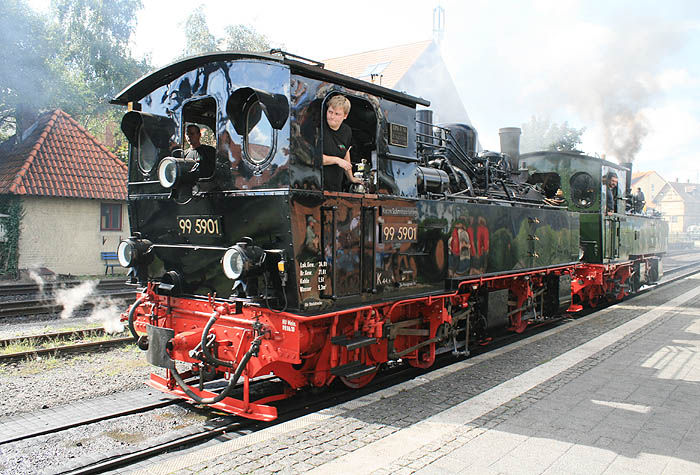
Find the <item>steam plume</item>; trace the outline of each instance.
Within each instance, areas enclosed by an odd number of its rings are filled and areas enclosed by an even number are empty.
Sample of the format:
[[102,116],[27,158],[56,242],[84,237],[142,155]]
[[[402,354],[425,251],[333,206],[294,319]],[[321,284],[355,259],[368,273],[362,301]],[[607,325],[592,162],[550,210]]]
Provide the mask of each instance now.
[[90,280],[84,282],[78,286],[65,289],[61,289],[56,292],[56,302],[64,307],[60,316],[61,319],[67,319],[71,317],[76,309],[83,305],[87,299],[94,291],[98,284],[98,280]]
[[120,321],[120,313],[121,309],[112,301],[109,299],[100,299],[95,302],[93,310],[88,318],[88,322],[101,322],[105,331],[110,334],[115,333],[121,333],[125,327]]
[[44,300],[45,296],[44,292],[45,282],[43,278],[33,269],[30,269],[28,273],[29,277],[37,284],[39,292],[39,300]]

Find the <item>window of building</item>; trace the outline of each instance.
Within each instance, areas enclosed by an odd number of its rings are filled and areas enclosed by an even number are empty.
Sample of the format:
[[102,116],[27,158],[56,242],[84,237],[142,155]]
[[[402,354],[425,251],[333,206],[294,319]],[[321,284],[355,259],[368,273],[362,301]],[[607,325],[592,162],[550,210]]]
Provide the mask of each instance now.
[[101,231],[120,231],[122,228],[122,222],[121,218],[122,214],[122,205],[113,203],[101,203]]

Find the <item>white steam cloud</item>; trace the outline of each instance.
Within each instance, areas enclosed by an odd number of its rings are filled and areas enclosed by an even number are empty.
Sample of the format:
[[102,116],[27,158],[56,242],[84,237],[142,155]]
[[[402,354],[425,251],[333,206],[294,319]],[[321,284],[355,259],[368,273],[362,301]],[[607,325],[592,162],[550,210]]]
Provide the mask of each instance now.
[[120,321],[121,309],[117,303],[107,297],[101,297],[94,295],[99,282],[96,280],[89,280],[75,287],[62,289],[56,292],[56,300],[63,308],[60,317],[65,320],[72,317],[76,309],[87,303],[92,303],[93,308],[88,318],[88,322],[100,322],[107,333],[120,333],[124,330],[124,326]]
[[98,280],[88,280],[75,287],[61,289],[56,292],[56,302],[64,307],[60,315],[61,320],[71,318],[76,309],[83,305],[94,291],[98,284]]
[[90,322],[98,322],[102,323],[104,329],[108,334],[120,333],[125,330],[124,324],[120,320],[120,316],[121,310],[119,306],[109,299],[100,299],[94,303],[94,308],[87,320]]
[[45,300],[44,287],[45,289],[45,282],[41,275],[33,269],[30,269],[28,273],[30,279],[36,283],[38,287],[39,292],[39,300]]
[[556,29],[552,36],[562,33],[561,42],[571,47],[568,51],[554,48],[544,53],[550,64],[541,70],[530,71],[530,89],[541,101],[540,107],[547,111],[564,110],[575,113],[585,121],[589,129],[597,130],[602,140],[603,152],[615,157],[621,162],[631,162],[641,149],[645,137],[651,132],[651,123],[644,113],[662,93],[658,78],[662,72],[663,60],[681,46],[685,39],[683,29],[676,23],[637,19],[631,20],[608,26],[583,25],[569,33]]

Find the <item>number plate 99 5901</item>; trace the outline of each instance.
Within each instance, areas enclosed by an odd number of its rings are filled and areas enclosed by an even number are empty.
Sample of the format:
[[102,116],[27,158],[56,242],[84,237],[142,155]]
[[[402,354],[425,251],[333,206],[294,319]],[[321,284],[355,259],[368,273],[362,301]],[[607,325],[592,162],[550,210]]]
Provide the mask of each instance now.
[[177,223],[179,234],[184,235],[215,236],[220,236],[222,231],[221,218],[220,216],[177,216]]

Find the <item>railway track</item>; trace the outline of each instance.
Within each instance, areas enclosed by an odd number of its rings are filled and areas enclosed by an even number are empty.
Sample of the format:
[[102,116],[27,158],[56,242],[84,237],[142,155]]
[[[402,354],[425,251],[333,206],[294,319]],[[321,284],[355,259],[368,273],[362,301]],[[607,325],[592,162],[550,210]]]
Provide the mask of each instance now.
[[[133,337],[121,334],[112,338],[89,341],[85,340],[108,336],[103,328],[87,328],[77,330],[46,333],[37,335],[21,336],[0,340],[0,364],[18,361],[39,356],[52,355],[61,355],[106,349],[127,344],[134,341]],[[2,350],[14,345],[25,345],[33,348],[29,350],[6,353],[2,353]]]
[[[87,281],[84,280],[67,280],[63,281],[47,282],[42,285],[35,283],[24,283],[4,284],[0,285],[0,296],[10,296],[32,294],[38,294],[42,293],[47,294],[61,289],[75,287]],[[100,290],[119,289],[125,287],[124,278],[118,279],[103,279],[98,282],[97,289]]]
[[[26,300],[7,302],[0,302],[0,320],[15,317],[59,312],[63,310],[63,305],[57,303],[55,299],[30,300]],[[108,298],[116,300],[120,300],[133,299],[137,293],[133,290],[123,290],[125,291],[103,292],[95,296],[98,298]],[[87,301],[75,310],[80,310],[92,308],[96,303],[93,301]]]
[[[298,396],[291,400],[280,402],[280,416],[274,423],[262,423],[230,417],[222,417],[222,422],[212,427],[205,427],[193,434],[177,436],[166,442],[133,449],[116,456],[111,456],[101,460],[85,460],[85,465],[76,469],[75,464],[67,470],[59,473],[82,474],[102,473],[111,470],[117,470],[164,453],[180,450],[200,444],[218,437],[230,439],[248,434],[261,428],[291,420],[302,415],[354,399],[416,377],[422,374],[454,363],[454,359],[444,354],[431,369],[424,370],[397,364],[382,372],[382,376],[359,390],[345,390],[333,389],[325,391],[320,398],[316,395],[310,396],[315,399],[311,402],[303,396]],[[526,340],[555,327],[576,324],[576,320],[566,319],[543,323],[526,334],[509,334],[496,340],[491,344],[472,351],[472,356],[506,347],[521,340]],[[633,297],[665,287],[665,286],[699,272],[698,263],[691,263],[668,271],[667,274],[679,274],[664,280],[661,284],[641,290]],[[94,423],[109,419],[152,410],[178,402],[177,399],[133,408],[124,411],[88,421]],[[86,424],[87,423],[68,425],[31,435],[30,437],[52,433]],[[607,305],[579,313],[576,317],[583,316],[604,309]]]

